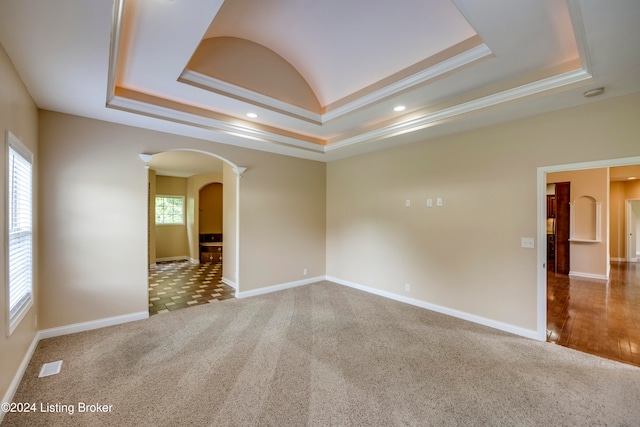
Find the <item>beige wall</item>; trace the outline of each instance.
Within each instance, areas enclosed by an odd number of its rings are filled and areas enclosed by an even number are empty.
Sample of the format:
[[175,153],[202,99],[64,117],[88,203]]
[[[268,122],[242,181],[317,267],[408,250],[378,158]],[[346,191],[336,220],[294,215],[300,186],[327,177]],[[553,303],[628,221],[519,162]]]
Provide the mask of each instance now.
[[[626,200],[634,200],[639,201],[632,203],[632,208],[636,210],[640,210],[640,179],[629,181],[617,181],[611,183],[611,257],[621,260],[627,260],[627,221]],[[640,229],[630,231],[636,236],[635,248],[631,248],[631,253],[629,258],[635,258],[633,251],[638,252],[640,235]],[[635,223],[636,228],[640,227],[640,220]],[[633,217],[640,218],[640,212]]]
[[[325,197],[325,164],[267,153],[42,110],[40,115],[41,157],[41,202],[47,213],[41,225],[48,231],[41,238],[41,289],[43,294],[42,327],[47,328],[147,311],[147,171],[137,155],[179,149],[190,149],[214,153],[237,165],[248,168],[240,182],[240,253],[241,291],[284,283],[301,277],[305,266],[315,275],[324,275]],[[225,193],[236,188],[227,184],[227,174],[234,176],[225,163],[224,173]],[[114,215],[114,209],[96,209],[97,206],[118,207]]]
[[223,261],[223,280],[229,284],[237,287],[237,280],[239,276],[236,253],[238,252],[238,216],[237,207],[239,203],[238,197],[238,177],[229,164],[225,163],[223,166]]
[[[241,258],[239,267],[241,290],[251,290],[280,283],[285,283],[325,275],[326,206],[325,202],[326,186],[325,163],[298,161],[282,156],[269,156],[253,166],[247,163],[248,169],[240,178],[240,204],[239,221]],[[272,275],[264,272],[278,272],[279,281],[275,282]],[[228,181],[225,174],[225,188]],[[302,274],[306,267],[307,275]],[[250,239],[252,244],[245,243]]]
[[189,244],[187,232],[187,212],[193,212],[194,208],[187,203],[187,178],[156,175],[156,195],[160,195],[181,196],[185,198],[185,223],[180,225],[162,225],[156,224],[156,258],[161,260],[171,258],[189,258]]
[[637,180],[625,182],[625,198],[628,199],[640,199],[640,179],[635,179]]
[[200,214],[199,221],[200,226],[199,229],[200,234],[222,233],[222,213],[223,209],[222,202],[222,183],[211,183],[202,188],[199,192],[200,209],[199,210]]
[[[609,265],[609,210],[609,189],[610,185],[608,168],[596,168],[592,169],[552,173],[547,174],[547,183],[570,182],[570,199],[574,213],[571,219],[574,232],[572,239],[578,239],[570,242],[570,274],[604,277],[608,277]],[[601,203],[600,228],[601,232],[600,241],[595,243],[577,241],[581,240],[595,240],[596,219],[594,215],[595,211],[589,212],[581,202],[589,203],[593,201]]]
[[[0,402],[2,402],[10,388],[11,383],[36,334],[36,318],[39,304],[43,303],[38,284],[38,267],[39,253],[38,238],[39,234],[38,183],[38,167],[40,160],[38,149],[38,111],[33,101],[3,48],[0,44],[0,138],[2,145],[0,152],[0,186],[4,199],[6,184],[6,145],[7,131],[13,133],[34,155],[34,291],[35,303],[10,337],[7,337],[7,302],[5,289],[7,272],[5,244],[0,245],[0,276],[3,284],[0,297]],[[6,242],[6,225],[0,226],[0,241]],[[6,224],[5,210],[3,207],[0,211],[0,224]]]
[[[521,247],[521,237],[535,237],[537,230],[537,168],[541,167],[640,155],[638,140],[640,133],[640,95],[587,104],[583,106],[333,162],[327,166],[327,274],[332,277],[534,331],[537,326],[537,251]],[[444,207],[426,208],[426,198],[444,198]],[[405,283],[411,284],[411,292],[405,292]],[[404,207],[407,199],[411,200],[412,207]]]
[[148,240],[148,259],[149,265],[153,265],[156,261],[156,237],[155,214],[155,199],[154,195],[156,194],[156,172],[150,168],[148,171]]

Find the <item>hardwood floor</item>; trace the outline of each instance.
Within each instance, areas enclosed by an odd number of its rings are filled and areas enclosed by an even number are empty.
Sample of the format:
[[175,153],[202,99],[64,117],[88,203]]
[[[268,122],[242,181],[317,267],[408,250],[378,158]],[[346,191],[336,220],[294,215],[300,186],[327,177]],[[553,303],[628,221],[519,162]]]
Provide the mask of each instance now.
[[547,341],[588,353],[640,367],[640,267],[637,263],[613,262],[611,266],[611,275],[608,283],[576,279],[571,279],[566,275],[556,274],[552,272],[547,272]]

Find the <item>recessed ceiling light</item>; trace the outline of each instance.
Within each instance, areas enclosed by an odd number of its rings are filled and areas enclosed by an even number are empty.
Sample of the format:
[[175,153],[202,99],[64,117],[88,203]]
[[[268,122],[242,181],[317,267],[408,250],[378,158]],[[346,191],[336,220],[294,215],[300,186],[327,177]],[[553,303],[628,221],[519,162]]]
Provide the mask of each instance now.
[[585,91],[583,94],[584,97],[592,97],[600,95],[603,93],[604,93],[604,87],[601,87],[597,88]]
[[407,108],[405,106],[401,105],[394,107],[394,111],[399,112],[403,111]]
[[632,176],[627,178],[629,180],[634,180],[638,177]]
[[245,115],[249,118],[256,118],[259,116],[255,113],[248,113]]

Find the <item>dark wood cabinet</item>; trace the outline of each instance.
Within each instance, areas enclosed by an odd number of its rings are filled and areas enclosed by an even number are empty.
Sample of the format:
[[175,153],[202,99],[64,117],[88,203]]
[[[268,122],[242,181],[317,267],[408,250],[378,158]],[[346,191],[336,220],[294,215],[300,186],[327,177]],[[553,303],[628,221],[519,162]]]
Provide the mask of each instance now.
[[223,249],[222,243],[206,242],[208,243],[200,243],[200,263],[216,263],[222,261]]
[[556,210],[555,235],[555,272],[561,274],[568,274],[570,270],[570,244],[569,240],[570,228],[570,182],[556,183],[555,188]]

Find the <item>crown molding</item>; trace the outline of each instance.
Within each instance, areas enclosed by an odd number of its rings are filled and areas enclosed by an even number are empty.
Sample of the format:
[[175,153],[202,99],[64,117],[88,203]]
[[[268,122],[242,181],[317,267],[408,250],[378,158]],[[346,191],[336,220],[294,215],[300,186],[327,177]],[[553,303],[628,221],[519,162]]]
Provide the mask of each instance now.
[[122,28],[122,23],[124,12],[124,4],[125,0],[114,0],[113,8],[109,55],[107,83],[107,92],[106,99],[108,104],[115,95],[116,79],[118,65],[118,61],[120,53],[120,44]]
[[437,77],[456,70],[493,55],[493,53],[485,43],[477,46],[416,73],[348,103],[327,112],[322,115],[322,122],[324,123],[383,100],[399,93],[427,82]]
[[228,96],[264,108],[278,112],[289,116],[307,121],[318,125],[322,124],[322,115],[308,110],[257,92],[188,69],[184,69],[177,81],[192,85],[202,89]]
[[582,69],[591,75],[591,60],[587,40],[582,11],[580,4],[580,0],[566,0],[569,14],[573,29],[574,36],[575,38]]
[[258,129],[254,129],[247,127],[190,113],[185,112],[119,96],[114,96],[106,107],[144,115],[150,117],[171,121],[176,123],[194,126],[209,130],[220,132],[263,143],[275,144],[287,147],[299,149],[319,153],[324,153],[324,146]]
[[201,116],[122,97],[114,96],[107,106],[113,108],[189,125],[220,132],[259,142],[262,150],[271,151],[266,145],[275,144],[285,147],[305,150],[321,154],[328,153],[346,147],[416,131],[432,125],[440,121],[478,110],[587,80],[593,77],[587,71],[580,69],[561,74],[500,92],[433,112],[404,122],[394,124],[360,134],[334,142],[327,146],[323,146],[261,130],[255,129]]
[[308,110],[224,81],[187,69],[183,71],[178,80],[183,83],[192,85],[213,92],[218,93],[271,110],[320,125],[376,103],[427,82],[433,79],[494,55],[487,45],[483,43],[416,73],[326,112],[321,115]]
[[414,119],[381,128],[331,143],[325,147],[325,152],[329,152],[355,144],[386,138],[405,133],[416,131],[432,125],[439,121],[474,111],[533,95],[538,93],[587,80],[593,77],[583,69],[579,69],[527,84],[470,101],[436,111]]

